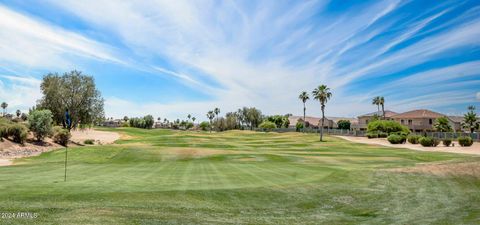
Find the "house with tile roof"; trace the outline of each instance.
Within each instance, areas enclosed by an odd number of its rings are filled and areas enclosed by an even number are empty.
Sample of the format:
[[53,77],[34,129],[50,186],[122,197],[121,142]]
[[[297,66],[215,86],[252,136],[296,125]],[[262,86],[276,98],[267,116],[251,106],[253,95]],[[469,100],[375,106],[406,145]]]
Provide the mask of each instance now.
[[457,121],[458,118],[452,119],[443,114],[435,112],[430,110],[424,109],[415,110],[409,111],[392,116],[391,118],[396,121],[403,125],[407,126],[410,130],[418,132],[427,131],[434,131],[433,126],[435,120],[441,117],[447,117],[453,129],[460,130],[460,122]]

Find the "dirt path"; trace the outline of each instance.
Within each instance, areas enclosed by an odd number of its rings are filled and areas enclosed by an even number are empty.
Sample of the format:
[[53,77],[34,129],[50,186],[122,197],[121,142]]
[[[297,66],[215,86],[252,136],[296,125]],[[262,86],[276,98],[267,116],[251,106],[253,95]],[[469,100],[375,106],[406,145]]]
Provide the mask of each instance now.
[[476,142],[470,147],[462,147],[456,142],[452,142],[456,145],[453,148],[452,146],[448,147],[442,145],[442,143],[436,147],[424,147],[419,144],[414,145],[407,142],[406,144],[391,144],[384,138],[379,138],[369,139],[366,137],[339,136],[338,136],[335,136],[346,140],[359,143],[370,144],[380,145],[390,147],[400,148],[404,148],[421,151],[443,152],[458,153],[467,154],[480,155],[480,143]]
[[[9,140],[5,140],[2,142],[0,142],[0,166],[8,166],[13,164],[13,160],[17,158],[29,157],[39,155],[44,152],[50,151],[56,149],[63,147],[53,142],[51,139],[47,138],[44,143],[36,143],[32,141],[27,141],[24,145],[20,145]],[[91,129],[80,131],[72,131],[72,136],[71,140],[75,143],[79,144],[83,144],[84,141],[88,139],[94,140],[95,144],[110,144],[121,137],[119,134],[115,132],[99,131]]]

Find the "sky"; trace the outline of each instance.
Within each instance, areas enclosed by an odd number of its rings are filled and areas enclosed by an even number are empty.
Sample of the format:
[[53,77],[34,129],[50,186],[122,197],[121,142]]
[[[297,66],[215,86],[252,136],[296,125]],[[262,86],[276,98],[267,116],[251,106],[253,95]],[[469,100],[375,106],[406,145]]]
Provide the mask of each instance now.
[[[78,70],[95,78],[96,84],[105,100],[106,117],[140,116],[151,114],[158,118],[182,119],[191,114],[200,120],[205,120],[207,111],[219,106],[222,114],[246,106],[260,108],[264,114],[303,114],[303,105],[297,96],[303,91],[310,92],[323,83],[330,87],[333,95],[327,104],[326,115],[352,117],[375,111],[377,107],[370,102],[374,96],[385,96],[385,109],[401,112],[414,109],[430,109],[450,115],[458,115],[465,112],[468,105],[480,106],[480,1],[427,1],[352,1],[221,0],[216,1],[202,0],[146,0],[142,1],[112,0],[20,0],[10,1],[0,0],[0,100],[9,103],[8,111],[27,110],[42,96],[39,87],[43,76],[48,73],[62,73]],[[307,115],[320,116],[320,104],[312,99],[307,104]]]

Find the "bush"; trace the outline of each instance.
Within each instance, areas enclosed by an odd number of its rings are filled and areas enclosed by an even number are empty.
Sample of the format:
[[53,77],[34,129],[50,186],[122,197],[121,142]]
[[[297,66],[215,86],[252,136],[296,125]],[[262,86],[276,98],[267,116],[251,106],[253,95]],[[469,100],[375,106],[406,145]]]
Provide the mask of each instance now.
[[422,137],[418,135],[409,135],[408,137],[407,135],[407,139],[409,143],[414,144],[419,144],[419,139]]
[[259,125],[259,129],[260,128],[264,131],[269,131],[276,128],[276,124],[272,122],[268,121],[264,121]]
[[459,137],[458,140],[458,141],[460,145],[460,146],[465,147],[471,146],[473,143],[473,141],[471,137],[467,136],[463,137]]
[[381,133],[378,133],[378,138],[387,138],[388,136],[388,134],[383,132],[379,132]]
[[94,144],[94,140],[92,139],[88,139],[84,141],[84,144],[89,145],[93,145]]
[[45,137],[50,136],[53,131],[53,127],[52,122],[53,124],[52,114],[50,110],[35,110],[30,113],[28,117],[28,121],[30,130],[34,133],[35,138],[39,141],[43,141]]
[[395,121],[387,120],[378,120],[368,123],[368,126],[367,131],[370,133],[378,133],[383,132],[388,134],[389,135],[396,132],[401,132],[408,135],[411,131],[407,128],[409,127],[404,126],[399,123]]
[[[427,147],[433,147],[437,145],[438,145],[439,141],[434,139],[430,137],[421,137],[419,140],[419,142],[422,146]],[[437,144],[434,143],[438,142],[437,143]]]
[[207,131],[210,125],[210,123],[206,121],[204,121],[200,123],[199,126],[201,129],[201,130],[206,131]]
[[12,137],[12,140],[17,143],[23,144],[27,138],[28,133],[28,129],[24,125],[20,124],[12,124],[8,127],[7,131],[7,135],[10,137]]
[[303,124],[304,126],[303,121],[298,121],[296,124],[296,130],[297,132],[303,130]]
[[71,136],[70,132],[66,129],[59,129],[55,134],[53,138],[55,142],[61,145],[66,146],[67,146],[68,143],[71,137]]
[[374,138],[378,138],[378,136],[379,138],[378,133],[373,132],[371,133],[367,133],[367,137],[370,139]]
[[443,145],[448,147],[449,146],[451,145],[452,141],[451,139],[444,139],[443,141]]
[[439,140],[441,139],[433,138],[433,147],[435,147],[439,145],[441,141]]
[[406,139],[406,137],[402,135],[394,134],[392,134],[388,136],[387,140],[392,144],[401,144],[405,143]]

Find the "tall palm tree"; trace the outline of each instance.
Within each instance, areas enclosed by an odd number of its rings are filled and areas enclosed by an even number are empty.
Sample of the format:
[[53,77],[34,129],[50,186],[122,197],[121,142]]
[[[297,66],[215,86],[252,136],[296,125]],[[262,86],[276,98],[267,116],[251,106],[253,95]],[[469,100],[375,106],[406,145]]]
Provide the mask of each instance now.
[[313,94],[314,99],[319,101],[321,105],[322,117],[321,124],[320,141],[324,140],[323,139],[323,132],[325,117],[325,105],[330,98],[331,98],[332,94],[330,91],[330,87],[329,89],[326,85],[320,85],[312,91],[312,96]]
[[210,134],[212,130],[212,121],[215,117],[215,115],[214,111],[208,111],[207,115],[206,115],[207,117],[210,121]]
[[21,115],[21,111],[17,109],[16,111],[16,115],[18,119]]
[[189,121],[191,117],[191,115],[189,113],[187,116],[187,121]]
[[309,96],[307,92],[305,91],[304,91],[299,95],[299,99],[303,102],[303,131],[305,131],[306,121],[305,122],[306,116],[306,101],[309,100]]
[[379,104],[381,105],[382,109],[383,120],[384,120],[386,119],[385,114],[384,103],[385,105],[385,100],[383,96],[380,96],[379,99]]
[[196,119],[196,118],[197,117],[193,117],[191,118],[193,122],[194,123]]
[[9,105],[5,102],[4,102],[0,105],[3,110],[3,116],[7,115],[6,114],[6,109],[8,106]]
[[216,116],[217,121],[218,120],[218,116],[220,112],[220,109],[219,108],[215,108],[214,111],[214,112]]
[[377,106],[377,115],[380,111],[380,102],[379,104],[380,100],[380,96],[377,96],[372,99],[372,104]]

